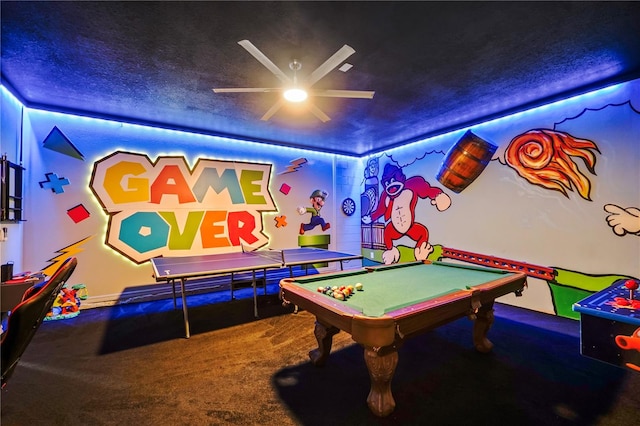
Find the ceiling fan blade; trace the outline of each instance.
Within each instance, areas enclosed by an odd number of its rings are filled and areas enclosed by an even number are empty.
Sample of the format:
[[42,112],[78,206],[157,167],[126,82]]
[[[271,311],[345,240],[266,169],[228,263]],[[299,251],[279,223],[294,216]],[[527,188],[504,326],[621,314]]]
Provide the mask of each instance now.
[[326,97],[352,98],[368,99],[372,99],[375,93],[374,91],[345,90],[319,90],[315,91],[311,91],[311,96]]
[[281,70],[268,58],[256,47],[248,40],[242,40],[237,43],[244,48],[255,58],[275,75],[280,80],[287,83],[291,82],[291,79]]
[[323,122],[327,122],[331,120],[331,118],[322,111],[319,108],[312,104],[310,104],[309,107],[311,112],[318,118]]
[[280,91],[283,90],[280,88],[216,88],[212,89],[214,93],[250,93],[257,92],[264,93]]
[[263,121],[267,121],[281,108],[284,103],[284,99],[279,99],[263,116],[261,119]]
[[342,48],[341,48],[321,65],[311,74],[307,80],[307,85],[310,87],[334,69],[355,52],[353,48],[345,44]]

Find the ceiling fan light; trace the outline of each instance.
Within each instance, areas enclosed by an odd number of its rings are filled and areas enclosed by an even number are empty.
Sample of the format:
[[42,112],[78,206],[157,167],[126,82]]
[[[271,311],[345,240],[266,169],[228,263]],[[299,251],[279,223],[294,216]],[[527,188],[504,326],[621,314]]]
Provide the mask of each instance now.
[[284,91],[283,95],[286,100],[292,102],[302,102],[307,99],[308,95],[306,91],[302,89],[297,88],[293,88],[285,91]]

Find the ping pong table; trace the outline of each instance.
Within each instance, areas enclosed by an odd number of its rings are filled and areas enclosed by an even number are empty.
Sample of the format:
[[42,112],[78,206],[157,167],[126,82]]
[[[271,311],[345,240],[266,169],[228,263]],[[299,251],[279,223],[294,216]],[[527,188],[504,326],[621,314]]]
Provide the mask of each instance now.
[[310,264],[339,262],[342,271],[344,261],[363,259],[361,255],[357,255],[316,248],[307,247],[294,249],[245,251],[216,254],[173,257],[158,257],[150,259],[153,269],[156,282],[165,281],[171,283],[173,287],[174,307],[175,308],[176,279],[180,282],[181,296],[186,338],[190,338],[190,331],[185,286],[187,280],[196,278],[200,279],[223,275],[231,275],[231,290],[233,298],[233,274],[243,272],[251,272],[252,278],[254,309],[254,315],[258,318],[256,272],[261,270],[266,289],[267,270],[289,268],[289,274],[293,278],[293,266],[299,266],[307,268]]

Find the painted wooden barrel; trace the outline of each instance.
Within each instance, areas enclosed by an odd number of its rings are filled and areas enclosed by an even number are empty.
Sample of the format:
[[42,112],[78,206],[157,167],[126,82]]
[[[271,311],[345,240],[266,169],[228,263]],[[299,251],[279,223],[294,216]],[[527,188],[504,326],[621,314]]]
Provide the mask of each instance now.
[[467,131],[455,145],[450,149],[445,158],[437,175],[438,181],[448,188],[457,193],[461,192],[477,178],[485,168],[491,159],[498,147],[482,139],[470,131]]

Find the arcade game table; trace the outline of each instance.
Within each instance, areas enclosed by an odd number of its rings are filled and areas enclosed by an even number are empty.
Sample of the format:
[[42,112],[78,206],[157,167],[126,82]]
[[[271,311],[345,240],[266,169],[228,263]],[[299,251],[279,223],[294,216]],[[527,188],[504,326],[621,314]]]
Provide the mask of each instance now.
[[[489,352],[493,345],[486,337],[493,320],[493,306],[496,298],[512,292],[520,295],[526,284],[526,274],[518,272],[448,263],[424,261],[368,268],[352,271],[322,274],[304,277],[282,279],[280,283],[281,297],[284,303],[291,303],[316,315],[315,334],[318,344],[318,348],[308,352],[313,365],[324,365],[330,353],[333,336],[341,330],[351,334],[353,340],[364,347],[364,356],[371,380],[371,386],[367,401],[370,410],[376,415],[382,417],[389,415],[395,408],[395,401],[392,395],[390,385],[398,360],[398,349],[406,339],[454,320],[467,316],[475,320],[472,333],[474,347],[481,352]],[[324,293],[329,289],[344,287],[354,286],[354,292],[342,300]]]
[[640,371],[640,294],[638,290],[640,280],[630,279],[618,279],[610,286],[589,296],[573,305],[572,309],[580,314],[580,327],[581,355],[624,368]]

